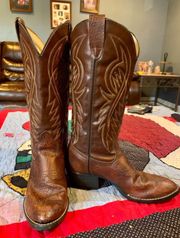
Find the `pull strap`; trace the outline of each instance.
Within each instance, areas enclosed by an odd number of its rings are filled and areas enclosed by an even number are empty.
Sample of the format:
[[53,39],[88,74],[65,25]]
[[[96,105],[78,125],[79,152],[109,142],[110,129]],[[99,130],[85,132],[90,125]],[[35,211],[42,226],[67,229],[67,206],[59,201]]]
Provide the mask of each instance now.
[[105,29],[105,15],[90,15],[89,20],[89,34],[90,46],[92,53],[96,59],[97,58],[101,55],[101,53],[104,45]]

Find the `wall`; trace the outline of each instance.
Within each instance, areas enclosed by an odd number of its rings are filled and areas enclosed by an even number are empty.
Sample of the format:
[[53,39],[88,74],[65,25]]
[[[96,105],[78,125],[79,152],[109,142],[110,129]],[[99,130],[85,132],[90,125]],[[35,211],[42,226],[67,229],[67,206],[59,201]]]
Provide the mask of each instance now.
[[50,5],[49,0],[33,0],[33,13],[15,13],[10,11],[9,0],[1,0],[0,13],[0,41],[7,40],[9,40],[16,41],[17,39],[15,28],[15,24],[14,24],[16,17],[22,17],[28,26],[38,33],[42,39],[42,40],[46,40],[51,31],[50,24],[50,10]]
[[[162,51],[163,40],[164,36],[166,19],[168,6],[168,0],[100,0],[100,13],[104,14],[109,18],[123,24],[136,35],[140,43],[141,49],[140,57],[139,59],[143,60],[147,60],[151,59],[156,62],[159,62],[161,57]],[[9,8],[9,0],[1,0],[0,15],[0,41],[7,40],[17,40],[14,25],[15,18],[18,16],[22,17],[25,21],[27,25],[40,35],[43,41],[47,39],[51,31],[50,24],[50,0],[33,0],[33,13],[12,13]],[[85,13],[80,13],[80,0],[72,0],[72,21],[73,27],[82,20],[88,18],[89,15]]]
[[164,40],[163,52],[168,52],[168,61],[172,62],[173,63],[174,73],[180,74],[180,53],[179,49],[180,39],[180,29],[179,25],[180,21],[180,1],[178,0],[170,0],[169,4],[168,15],[167,19],[166,30]]

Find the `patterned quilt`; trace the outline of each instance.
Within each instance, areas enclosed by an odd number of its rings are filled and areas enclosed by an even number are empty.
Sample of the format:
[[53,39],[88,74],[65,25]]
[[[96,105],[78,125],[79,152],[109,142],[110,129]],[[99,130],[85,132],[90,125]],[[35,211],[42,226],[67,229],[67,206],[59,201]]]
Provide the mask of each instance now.
[[[127,200],[112,184],[108,183],[103,187],[97,190],[84,190],[72,188],[68,188],[70,206],[64,221],[58,227],[51,231],[45,232],[38,232],[32,229],[26,221],[23,211],[23,199],[26,191],[27,183],[29,177],[31,157],[31,147],[29,129],[29,116],[26,109],[4,109],[0,111],[0,238],[61,238],[65,237],[86,238],[106,237],[111,238],[146,238],[180,238],[180,194],[166,202],[154,204],[141,204]],[[171,117],[171,110],[159,106],[153,108],[153,113],[143,115],[131,114],[126,112],[124,116],[121,131],[119,135],[119,143],[121,148],[127,156],[131,163],[138,169],[164,176],[171,179],[180,185],[180,125],[176,120]],[[69,124],[71,116],[71,110],[69,110]]]

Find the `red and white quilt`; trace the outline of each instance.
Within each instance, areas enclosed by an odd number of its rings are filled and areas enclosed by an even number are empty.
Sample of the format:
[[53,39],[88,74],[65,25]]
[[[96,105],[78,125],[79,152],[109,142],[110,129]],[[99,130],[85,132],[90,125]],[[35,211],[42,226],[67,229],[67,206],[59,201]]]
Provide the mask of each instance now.
[[[112,185],[95,190],[84,190],[72,188],[68,189],[70,202],[69,209],[64,221],[54,230],[47,232],[38,232],[32,229],[26,221],[23,211],[23,200],[26,189],[30,168],[31,154],[31,150],[29,128],[29,117],[26,109],[4,109],[0,111],[0,238],[56,238],[69,237],[90,238],[103,237],[113,238],[117,237],[128,238],[144,237],[153,238],[155,237],[180,238],[180,194],[166,202],[154,204],[142,204],[126,200],[114,186]],[[125,113],[121,131],[119,135],[121,149],[126,153],[128,158],[138,169],[164,176],[169,178],[180,185],[180,125],[174,119],[170,117],[172,111],[161,107],[154,107],[153,112],[142,116],[134,114]]]

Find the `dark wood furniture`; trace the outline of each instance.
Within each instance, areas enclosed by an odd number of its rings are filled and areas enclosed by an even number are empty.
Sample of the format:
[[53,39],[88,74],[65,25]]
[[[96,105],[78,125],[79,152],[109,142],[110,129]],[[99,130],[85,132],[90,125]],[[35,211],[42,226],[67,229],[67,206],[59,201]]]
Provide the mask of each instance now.
[[156,105],[158,100],[160,88],[177,88],[176,98],[174,110],[177,111],[179,103],[180,103],[180,75],[170,74],[145,74],[145,73],[140,75],[140,86],[141,96],[142,94],[142,89],[145,88],[155,88],[155,94],[154,105]]

